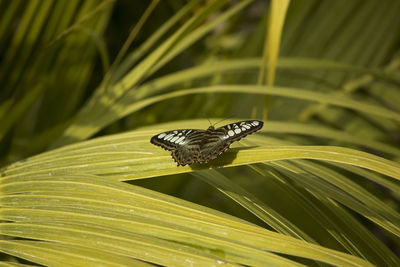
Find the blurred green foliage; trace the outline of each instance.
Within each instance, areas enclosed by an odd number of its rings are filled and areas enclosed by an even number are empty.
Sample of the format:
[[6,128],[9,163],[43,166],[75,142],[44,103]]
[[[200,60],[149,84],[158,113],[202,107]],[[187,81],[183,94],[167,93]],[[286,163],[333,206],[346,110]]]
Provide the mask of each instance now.
[[[0,1],[0,162],[2,178],[0,197],[0,233],[4,235],[0,247],[5,265],[17,262],[40,264],[47,266],[100,265],[181,265],[242,264],[252,266],[305,264],[311,266],[325,264],[348,266],[399,266],[400,204],[400,108],[400,2],[393,0],[318,1],[292,0],[287,11],[270,8],[274,1],[250,0],[186,1],[174,0],[160,1],[68,0],[24,1]],[[245,139],[213,165],[177,168],[167,153],[149,143],[150,137],[158,132],[175,128],[208,128],[207,117],[214,123],[222,119],[261,118],[267,109],[268,117],[262,133]],[[264,63],[278,56],[274,86],[259,83],[261,64],[269,71],[276,67]],[[282,30],[274,20],[279,15],[285,18]],[[280,42],[279,54],[270,47]]]

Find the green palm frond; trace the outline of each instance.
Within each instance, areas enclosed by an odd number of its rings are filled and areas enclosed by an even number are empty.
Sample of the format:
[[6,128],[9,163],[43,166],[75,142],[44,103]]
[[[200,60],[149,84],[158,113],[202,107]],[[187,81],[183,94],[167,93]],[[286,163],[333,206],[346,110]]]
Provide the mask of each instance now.
[[[398,45],[400,34],[400,2],[392,0],[339,1],[271,1],[271,6],[260,0],[230,1],[127,1],[32,1],[0,1],[0,55],[0,152],[0,235],[1,265],[10,266],[239,266],[399,266],[400,217],[398,204],[400,197],[400,108],[400,81]],[[207,129],[211,123],[229,123],[250,118],[260,118],[268,113],[262,130],[232,145],[231,149],[209,163],[178,167],[169,153],[150,143],[150,137],[163,131],[186,128]],[[133,28],[128,38],[127,28]]]

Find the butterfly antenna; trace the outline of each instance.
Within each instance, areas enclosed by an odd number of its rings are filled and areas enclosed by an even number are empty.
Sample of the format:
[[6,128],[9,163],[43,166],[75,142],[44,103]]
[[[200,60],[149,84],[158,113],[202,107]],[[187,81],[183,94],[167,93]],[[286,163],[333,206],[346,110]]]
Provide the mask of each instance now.
[[210,120],[207,118],[208,122],[209,122],[210,126],[213,126]]

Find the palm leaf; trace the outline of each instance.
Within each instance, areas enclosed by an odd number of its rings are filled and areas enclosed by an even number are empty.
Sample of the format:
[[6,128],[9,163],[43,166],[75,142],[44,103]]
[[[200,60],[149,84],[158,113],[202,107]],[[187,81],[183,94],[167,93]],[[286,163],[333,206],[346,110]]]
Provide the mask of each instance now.
[[[0,122],[1,177],[0,184],[0,249],[4,266],[139,266],[143,265],[192,266],[228,265],[233,266],[316,266],[328,264],[338,266],[399,266],[400,262],[394,251],[400,235],[400,216],[396,204],[400,198],[399,131],[400,110],[397,106],[400,100],[397,44],[400,35],[399,2],[390,0],[346,1],[272,1],[270,10],[265,1],[187,1],[182,5],[175,1],[132,2],[91,1],[13,1],[0,3],[0,35],[2,39],[0,69]],[[213,117],[212,122],[224,120],[229,123],[255,116],[261,111],[269,117],[262,130],[233,145],[227,152],[209,163],[177,167],[169,153],[149,143],[151,136],[162,131],[185,128],[206,129],[211,125],[203,117]],[[132,23],[139,21],[123,46],[124,29],[133,27],[115,18],[126,18]],[[112,64],[114,48],[123,47]],[[96,64],[96,53],[101,62]]]

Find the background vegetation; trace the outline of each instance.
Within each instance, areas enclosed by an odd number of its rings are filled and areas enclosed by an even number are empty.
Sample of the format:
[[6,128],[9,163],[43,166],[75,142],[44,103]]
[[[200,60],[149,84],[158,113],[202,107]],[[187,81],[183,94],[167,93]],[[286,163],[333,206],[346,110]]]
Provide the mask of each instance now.
[[[400,69],[400,2],[394,0],[322,1],[318,0],[270,1],[254,0],[182,1],[178,0],[150,1],[75,0],[17,1],[0,1],[0,160],[1,170],[0,191],[0,246],[2,266],[42,265],[47,266],[142,266],[153,265],[194,266],[229,265],[268,266],[275,265],[400,266],[399,256],[400,218],[399,211],[400,187]],[[167,152],[149,143],[150,137],[162,131],[180,128],[208,128],[207,118],[218,126],[241,119],[256,118],[265,120],[264,129],[240,142],[222,156],[209,164],[177,167]]]

